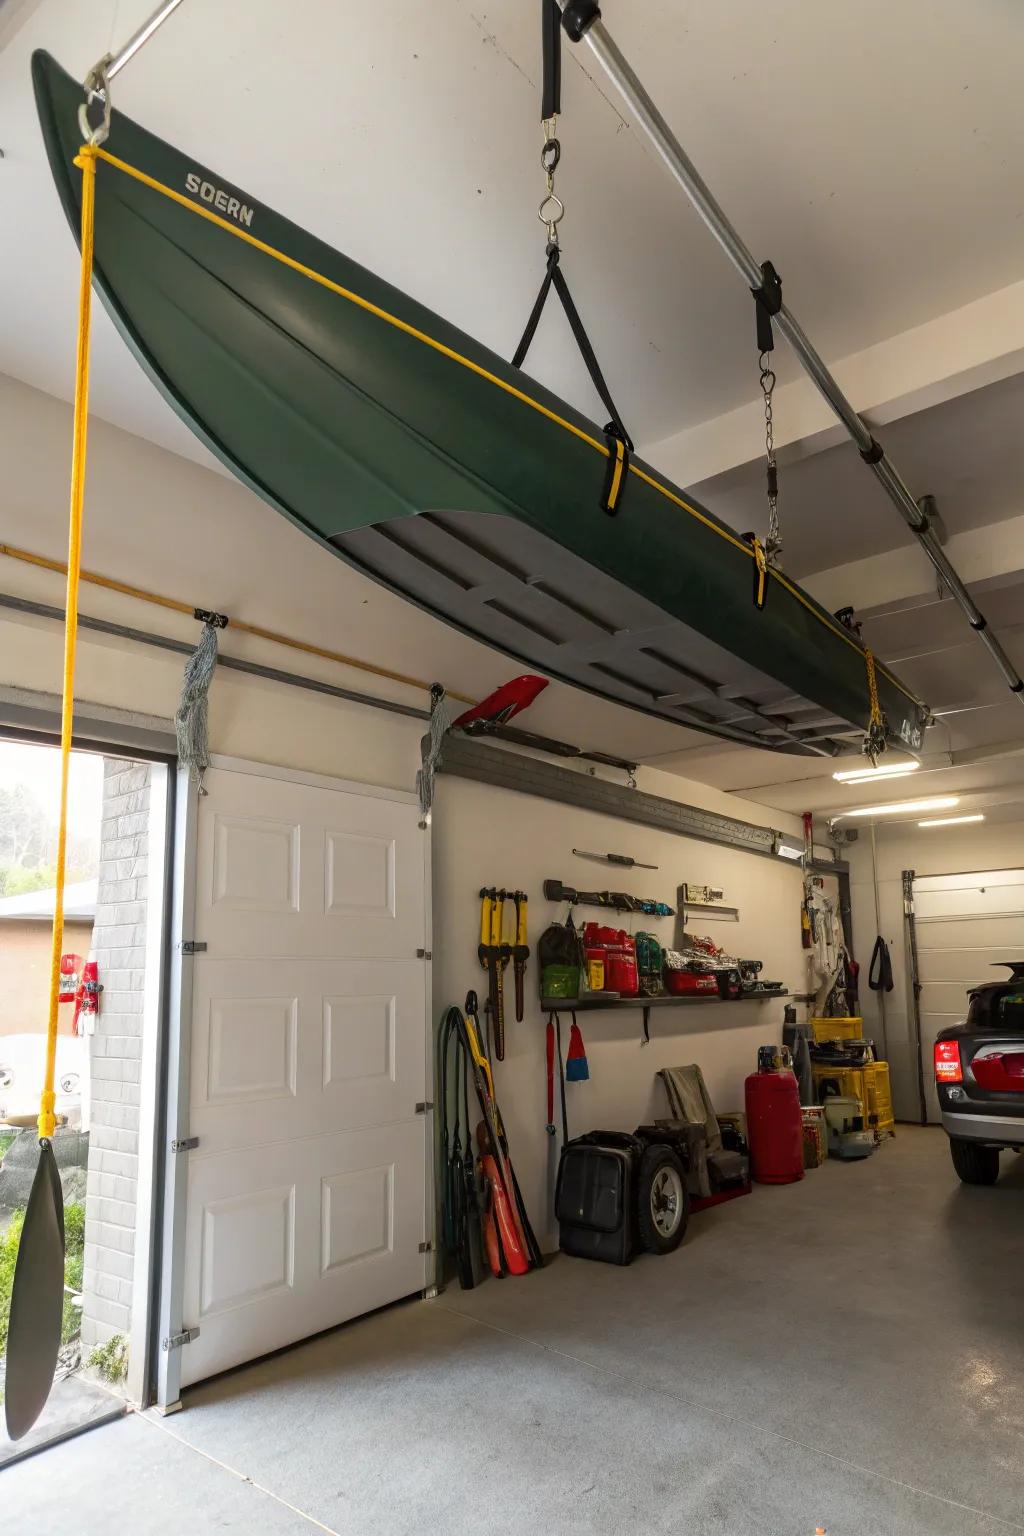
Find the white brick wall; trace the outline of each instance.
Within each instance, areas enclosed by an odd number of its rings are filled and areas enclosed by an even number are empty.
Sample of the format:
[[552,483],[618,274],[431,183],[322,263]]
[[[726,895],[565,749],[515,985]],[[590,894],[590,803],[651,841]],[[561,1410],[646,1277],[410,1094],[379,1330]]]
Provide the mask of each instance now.
[[91,1116],[86,1207],[86,1234],[82,1344],[87,1350],[119,1333],[127,1335],[130,1327],[138,1166],[139,1078],[142,1037],[146,927],[148,814],[150,766],[109,759],[104,764],[103,812],[97,909],[92,940],[103,990],[96,1033],[90,1038]]

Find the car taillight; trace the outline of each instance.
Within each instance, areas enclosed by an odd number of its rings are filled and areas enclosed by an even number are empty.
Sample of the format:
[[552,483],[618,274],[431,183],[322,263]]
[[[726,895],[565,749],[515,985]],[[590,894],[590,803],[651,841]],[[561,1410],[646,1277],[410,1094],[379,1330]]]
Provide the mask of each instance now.
[[934,1072],[937,1083],[958,1083],[963,1081],[963,1073],[960,1056],[959,1043],[955,1040],[937,1040],[934,1047]]

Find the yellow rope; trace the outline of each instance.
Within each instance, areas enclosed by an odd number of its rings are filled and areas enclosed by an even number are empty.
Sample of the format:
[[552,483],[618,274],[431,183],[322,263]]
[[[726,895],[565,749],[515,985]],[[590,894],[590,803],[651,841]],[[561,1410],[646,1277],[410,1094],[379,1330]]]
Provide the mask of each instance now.
[[90,327],[93,253],[96,152],[93,146],[83,146],[74,163],[82,170],[80,282],[69,525],[61,727],[61,776],[45,1074],[38,1120],[39,1139],[51,1138],[55,1130],[55,1097],[54,1086],[59,1009],[60,967],[63,942],[69,774],[72,740],[79,581],[87,447]]
[[866,647],[864,652],[866,665],[869,692],[870,708],[869,727],[871,731],[884,731],[884,719],[879,700],[876,672],[876,663],[873,652]]

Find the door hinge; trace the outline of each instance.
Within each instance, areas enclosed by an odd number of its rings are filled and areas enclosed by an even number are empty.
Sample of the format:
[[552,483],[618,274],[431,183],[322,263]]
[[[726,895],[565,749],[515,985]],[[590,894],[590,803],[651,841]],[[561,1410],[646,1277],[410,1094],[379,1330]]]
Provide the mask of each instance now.
[[180,1348],[198,1338],[200,1334],[200,1328],[196,1326],[191,1328],[185,1328],[178,1333],[163,1339],[162,1347],[165,1352]]
[[418,1251],[422,1254],[432,1252],[434,1246],[431,1241],[428,1240],[419,1244]]
[[418,1115],[423,1115],[433,1110],[434,1106],[433,1101],[420,1101],[415,1104],[415,1113]]
[[421,959],[432,960],[432,951],[422,948],[418,948],[416,951],[416,957]]
[[171,1152],[176,1154],[182,1152],[194,1150],[199,1146],[199,1139],[196,1135],[189,1138],[173,1139],[170,1144],[170,1148]]
[[182,953],[189,955],[206,952],[208,947],[207,943],[203,941],[183,941],[182,946]]

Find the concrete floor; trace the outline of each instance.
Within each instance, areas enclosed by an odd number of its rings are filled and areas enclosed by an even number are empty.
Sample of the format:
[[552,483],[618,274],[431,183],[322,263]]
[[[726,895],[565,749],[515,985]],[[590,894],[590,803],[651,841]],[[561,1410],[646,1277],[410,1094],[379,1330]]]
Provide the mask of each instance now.
[[132,1416],[9,1469],[0,1482],[3,1528],[54,1530],[67,1523],[81,1536],[136,1530],[159,1536],[225,1533],[480,1536],[517,1531],[718,1536],[811,1536],[819,1524],[833,1536],[991,1536],[1024,1528],[1024,1160],[1005,1159],[1004,1181],[992,1190],[959,1187],[940,1131],[903,1129],[868,1162],[815,1170],[800,1185],[767,1190],[697,1217],[680,1252],[620,1269],[561,1258],[532,1277],[395,1307],[193,1390],[179,1417]]

